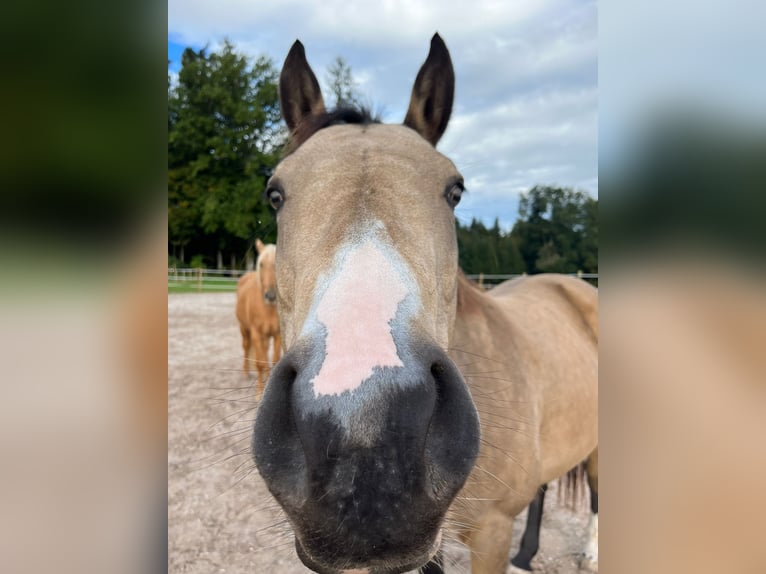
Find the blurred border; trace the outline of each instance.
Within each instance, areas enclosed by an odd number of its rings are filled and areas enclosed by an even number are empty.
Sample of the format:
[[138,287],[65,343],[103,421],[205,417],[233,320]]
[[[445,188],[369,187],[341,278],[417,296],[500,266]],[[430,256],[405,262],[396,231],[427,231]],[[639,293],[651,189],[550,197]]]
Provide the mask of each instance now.
[[0,480],[0,572],[166,572],[166,443],[167,431],[166,166],[167,12],[165,3],[77,0],[66,3],[44,1],[3,3],[0,22],[7,48],[0,104],[3,128],[0,170],[0,352],[4,371],[0,385],[0,454],[4,462]]
[[600,124],[601,314],[600,386],[601,568],[603,572],[652,573],[764,572],[766,564],[762,535],[766,530],[766,416],[766,359],[762,350],[766,335],[766,283],[764,279],[766,192],[766,76],[764,69],[766,6],[762,2],[601,2],[600,7]]

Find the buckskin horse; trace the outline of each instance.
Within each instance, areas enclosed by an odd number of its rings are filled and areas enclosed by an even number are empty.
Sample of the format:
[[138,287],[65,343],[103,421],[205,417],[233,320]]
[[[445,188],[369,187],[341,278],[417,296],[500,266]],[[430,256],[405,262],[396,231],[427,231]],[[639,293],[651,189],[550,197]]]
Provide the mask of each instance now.
[[434,148],[448,125],[453,100],[454,74],[448,50],[437,33],[415,81],[404,125],[382,125],[357,108],[326,111],[320,88],[299,40],[291,47],[280,76],[280,103],[292,139],[265,192],[277,215],[277,284],[281,331],[286,352],[273,369],[255,419],[252,449],[258,471],[292,525],[297,554],[307,567],[322,574],[390,574],[424,567],[427,572],[440,572],[439,550],[444,533],[469,545],[474,574],[502,573],[508,564],[513,518],[534,498],[539,487],[582,463],[597,449],[597,289],[578,279],[554,275],[531,276],[505,283],[486,293],[472,285],[458,269],[454,210],[465,188],[457,167]]

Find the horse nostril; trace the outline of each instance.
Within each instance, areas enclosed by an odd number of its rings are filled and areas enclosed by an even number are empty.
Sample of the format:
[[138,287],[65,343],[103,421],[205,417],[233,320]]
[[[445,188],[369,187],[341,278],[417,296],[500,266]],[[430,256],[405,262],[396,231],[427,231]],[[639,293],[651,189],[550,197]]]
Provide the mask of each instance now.
[[305,468],[305,459],[297,428],[294,412],[293,387],[298,374],[290,355],[286,355],[273,368],[256,416],[252,441],[252,452],[257,468],[277,500],[284,500],[302,489],[301,480],[303,476],[299,469]]
[[438,358],[431,364],[430,371],[432,377],[436,399],[434,411],[430,420],[426,448],[430,460],[441,477],[437,491],[447,487],[448,496],[453,496],[463,484],[471,470],[478,455],[480,434],[478,414],[468,391],[467,386],[454,363],[445,356]]
[[434,388],[436,393],[437,403],[442,401],[444,397],[444,385],[442,382],[443,377],[445,377],[446,369],[444,365],[438,362],[436,362],[431,365],[430,372],[434,382]]

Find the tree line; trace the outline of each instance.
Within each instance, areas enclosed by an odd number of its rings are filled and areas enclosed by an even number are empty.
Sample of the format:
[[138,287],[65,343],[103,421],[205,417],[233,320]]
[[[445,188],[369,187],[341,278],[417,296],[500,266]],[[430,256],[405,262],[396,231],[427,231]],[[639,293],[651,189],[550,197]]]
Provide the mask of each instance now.
[[561,273],[594,273],[598,271],[598,227],[597,212],[598,202],[583,191],[551,186],[535,186],[528,192],[521,195],[517,220],[510,231],[504,232],[500,227],[497,219],[492,227],[488,228],[475,218],[466,226],[456,223],[460,266],[467,274],[502,274],[554,272]]
[[[252,59],[238,52],[228,41],[217,51],[186,49],[182,55],[177,80],[168,75],[168,199],[169,265],[243,268],[252,253],[255,238],[274,243],[277,231],[274,215],[263,196],[267,180],[280,158],[287,134],[280,115],[278,95],[278,71],[267,57]],[[474,219],[467,225],[456,223],[460,264],[466,273],[596,272],[598,268],[598,239],[597,200],[580,190],[540,185],[521,195],[517,220],[510,231],[502,231],[497,220],[491,228]],[[324,84],[333,104],[361,102],[349,65],[338,57],[328,71]]]

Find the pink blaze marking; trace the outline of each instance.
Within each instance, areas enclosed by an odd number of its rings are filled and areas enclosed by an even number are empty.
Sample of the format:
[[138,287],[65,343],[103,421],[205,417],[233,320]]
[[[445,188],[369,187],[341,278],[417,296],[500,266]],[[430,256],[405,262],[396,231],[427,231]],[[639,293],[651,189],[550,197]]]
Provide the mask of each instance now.
[[356,389],[361,383],[372,375],[374,367],[395,367],[404,365],[398,355],[389,323],[395,316],[399,304],[407,296],[408,292],[396,269],[384,254],[369,240],[348,255],[340,272],[325,292],[317,308],[317,318],[326,328],[326,356],[318,374],[313,380],[315,394],[339,394],[345,391]]

